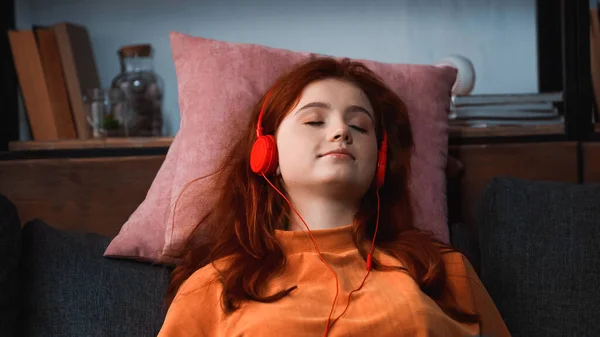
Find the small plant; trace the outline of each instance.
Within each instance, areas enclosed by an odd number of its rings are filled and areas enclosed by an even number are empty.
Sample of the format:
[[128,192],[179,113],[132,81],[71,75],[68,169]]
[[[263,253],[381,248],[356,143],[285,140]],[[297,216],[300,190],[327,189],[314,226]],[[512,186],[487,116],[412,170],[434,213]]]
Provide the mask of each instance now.
[[120,124],[118,120],[113,117],[115,116],[111,115],[106,115],[103,120],[103,128],[106,130],[115,130],[119,128]]

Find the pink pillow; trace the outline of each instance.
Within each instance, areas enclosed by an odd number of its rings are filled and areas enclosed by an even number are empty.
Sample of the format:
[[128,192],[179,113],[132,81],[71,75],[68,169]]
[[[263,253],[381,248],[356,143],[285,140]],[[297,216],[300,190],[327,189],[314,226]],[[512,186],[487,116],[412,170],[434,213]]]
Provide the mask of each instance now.
[[[317,54],[302,53],[250,44],[232,43],[201,38],[172,32],[170,36],[178,83],[181,124],[180,129],[144,201],[132,215],[106,250],[105,256],[125,257],[158,262],[177,263],[176,250],[191,228],[211,206],[216,194],[210,178],[198,179],[214,171],[226,151],[249,121],[248,110],[272,84],[278,76],[299,62],[307,60]],[[450,91],[456,77],[456,69],[423,65],[389,64],[359,59],[380,76],[403,100],[408,107],[414,135],[415,151],[412,161],[411,189],[413,193],[416,227],[434,232],[435,236],[445,242],[450,241],[446,221],[445,170],[447,154],[447,114],[449,109]]]

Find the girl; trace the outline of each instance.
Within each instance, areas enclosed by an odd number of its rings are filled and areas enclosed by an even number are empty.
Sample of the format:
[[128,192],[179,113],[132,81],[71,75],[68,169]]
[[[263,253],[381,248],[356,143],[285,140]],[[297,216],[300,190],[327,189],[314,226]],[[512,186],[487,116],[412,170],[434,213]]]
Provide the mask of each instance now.
[[414,229],[409,186],[410,160],[413,142],[407,111],[401,99],[362,64],[348,60],[321,58],[299,65],[281,77],[253,110],[251,122],[243,136],[225,159],[215,178],[221,190],[214,208],[195,228],[184,246],[183,263],[174,270],[167,298],[169,308],[159,336],[474,336],[509,336],[508,331],[493,302],[466,258],[427,233]]

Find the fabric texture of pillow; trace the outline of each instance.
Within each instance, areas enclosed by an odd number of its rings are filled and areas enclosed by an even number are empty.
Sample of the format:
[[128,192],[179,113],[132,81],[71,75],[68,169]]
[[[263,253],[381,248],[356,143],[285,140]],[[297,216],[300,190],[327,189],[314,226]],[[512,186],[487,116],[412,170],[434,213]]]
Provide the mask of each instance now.
[[[193,180],[207,175],[215,170],[221,159],[249,122],[249,109],[274,82],[277,77],[298,63],[320,55],[286,50],[251,44],[224,42],[172,32],[170,36],[178,83],[181,122],[180,129],[144,201],[132,215],[106,251],[105,256],[133,258],[171,263],[177,263],[177,248],[189,231],[211,207],[216,193],[216,188],[208,177],[188,184]],[[421,229],[430,231],[445,243],[449,241],[446,212],[445,176],[448,129],[447,117],[449,108],[451,88],[456,78],[455,68],[424,65],[390,64],[358,59],[373,71],[395,92],[400,96],[408,108],[414,136],[415,150],[412,159],[411,189],[413,196],[416,226]],[[161,231],[165,235],[160,240],[157,236]],[[162,248],[162,254],[157,253],[157,248]]]

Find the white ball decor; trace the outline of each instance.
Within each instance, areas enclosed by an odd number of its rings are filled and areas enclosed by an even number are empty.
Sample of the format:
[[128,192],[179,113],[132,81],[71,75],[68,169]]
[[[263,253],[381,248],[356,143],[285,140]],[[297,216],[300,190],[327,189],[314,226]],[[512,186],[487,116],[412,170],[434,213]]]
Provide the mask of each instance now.
[[457,69],[457,78],[452,88],[452,96],[460,96],[469,95],[472,91],[475,85],[475,79],[476,79],[474,66],[469,59],[461,55],[454,54],[443,58],[434,65],[440,67],[449,66]]

